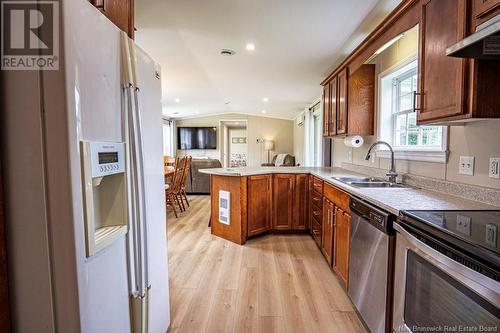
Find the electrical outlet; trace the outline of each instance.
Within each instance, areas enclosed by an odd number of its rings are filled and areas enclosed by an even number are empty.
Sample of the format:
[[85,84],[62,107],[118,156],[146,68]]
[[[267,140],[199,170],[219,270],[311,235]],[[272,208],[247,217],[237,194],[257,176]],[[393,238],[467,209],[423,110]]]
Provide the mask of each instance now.
[[489,161],[489,177],[491,178],[495,178],[499,179],[500,177],[500,158],[490,158]]
[[460,174],[473,176],[474,174],[474,157],[472,156],[460,156],[459,167],[459,172]]

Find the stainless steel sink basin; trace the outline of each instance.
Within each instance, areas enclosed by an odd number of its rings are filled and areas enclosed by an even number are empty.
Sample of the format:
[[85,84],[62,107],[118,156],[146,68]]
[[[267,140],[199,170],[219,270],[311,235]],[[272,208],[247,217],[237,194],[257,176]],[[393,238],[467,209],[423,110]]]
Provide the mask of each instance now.
[[358,188],[405,188],[409,186],[401,184],[392,183],[387,181],[371,177],[333,177],[333,179],[337,180],[351,186]]
[[349,185],[360,188],[403,188],[408,187],[402,184],[399,184],[387,182],[351,182]]
[[331,177],[334,179],[345,183],[354,182],[378,182],[383,181],[372,177]]

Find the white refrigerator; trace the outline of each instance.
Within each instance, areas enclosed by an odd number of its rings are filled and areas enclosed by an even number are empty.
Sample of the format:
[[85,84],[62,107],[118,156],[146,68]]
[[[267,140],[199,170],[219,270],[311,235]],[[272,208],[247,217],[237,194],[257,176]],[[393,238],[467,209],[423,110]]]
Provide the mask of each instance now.
[[[87,332],[91,333],[166,332],[170,323],[166,219],[163,169],[162,124],[160,68],[151,58],[86,0],[60,1],[60,38],[59,71],[15,71],[2,73],[2,146],[4,169],[5,208],[7,228],[10,294],[14,332]],[[95,161],[92,156],[95,149],[119,148],[120,152],[98,150]]]

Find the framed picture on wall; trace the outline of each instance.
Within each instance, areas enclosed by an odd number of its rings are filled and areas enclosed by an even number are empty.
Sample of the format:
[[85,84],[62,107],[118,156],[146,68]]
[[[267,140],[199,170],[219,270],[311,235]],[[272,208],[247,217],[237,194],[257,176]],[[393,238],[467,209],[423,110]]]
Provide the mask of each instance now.
[[233,137],[232,139],[232,143],[235,144],[246,144],[247,140],[246,137]]

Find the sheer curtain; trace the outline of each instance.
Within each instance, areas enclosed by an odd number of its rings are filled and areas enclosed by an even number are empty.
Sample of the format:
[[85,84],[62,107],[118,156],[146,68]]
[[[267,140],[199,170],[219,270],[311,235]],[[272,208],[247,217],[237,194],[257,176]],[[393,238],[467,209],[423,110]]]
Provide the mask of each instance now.
[[322,101],[320,99],[304,110],[305,117],[304,128],[305,126],[304,135],[304,166],[322,166]]
[[175,153],[174,130],[175,124],[173,120],[169,120],[164,118],[163,121],[163,154],[169,156],[174,157],[175,155],[174,151]]

